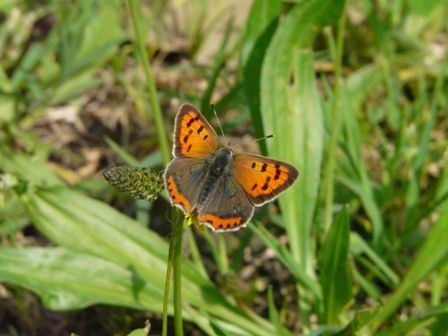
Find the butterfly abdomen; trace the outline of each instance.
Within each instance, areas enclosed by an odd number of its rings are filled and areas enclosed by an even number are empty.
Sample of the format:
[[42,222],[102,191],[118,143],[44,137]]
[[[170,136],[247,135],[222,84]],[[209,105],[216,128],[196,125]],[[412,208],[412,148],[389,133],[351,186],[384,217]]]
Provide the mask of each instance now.
[[204,204],[206,201],[214,185],[219,177],[219,176],[213,174],[209,174],[209,175],[200,194],[198,204]]
[[208,177],[200,194],[199,199],[199,204],[203,204],[208,198],[213,187],[217,181],[220,177],[225,176],[231,173],[232,157],[232,153],[230,149],[224,147],[219,149],[216,153],[211,159]]

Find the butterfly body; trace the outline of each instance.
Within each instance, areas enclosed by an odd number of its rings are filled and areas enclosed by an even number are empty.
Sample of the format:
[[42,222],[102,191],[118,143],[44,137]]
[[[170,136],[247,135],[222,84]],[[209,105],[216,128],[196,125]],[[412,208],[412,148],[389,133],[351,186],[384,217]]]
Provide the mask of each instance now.
[[299,174],[295,168],[283,162],[252,154],[234,154],[230,148],[219,144],[218,137],[209,124],[196,108],[188,104],[181,106],[176,118],[175,127],[173,153],[174,158],[167,167],[164,174],[165,185],[173,205],[178,206],[186,215],[197,211],[199,222],[208,226],[215,231],[234,231],[244,226],[253,216],[255,206],[259,206],[277,197],[279,193],[291,186]]
[[232,172],[231,168],[233,152],[227,147],[223,147],[218,149],[214,155],[209,158],[205,160],[205,164],[208,168],[208,172],[206,181],[200,195],[199,202],[200,204],[205,202],[209,195],[211,190],[218,180],[220,178],[226,178],[231,176]]

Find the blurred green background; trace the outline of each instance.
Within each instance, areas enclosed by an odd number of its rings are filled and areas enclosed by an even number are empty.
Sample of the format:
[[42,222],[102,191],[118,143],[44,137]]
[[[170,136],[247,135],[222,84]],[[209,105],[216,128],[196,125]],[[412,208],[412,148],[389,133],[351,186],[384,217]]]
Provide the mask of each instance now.
[[[162,171],[168,153],[162,141],[170,141],[175,113],[182,103],[191,102],[216,126],[209,103],[214,103],[227,136],[234,142],[274,133],[275,139],[244,145],[244,151],[259,152],[293,164],[301,173],[295,185],[275,202],[258,209],[247,229],[221,235],[188,227],[184,230],[182,286],[185,335],[445,335],[448,329],[447,277],[448,255],[448,50],[448,2],[444,0],[385,0],[367,1],[298,0],[210,1],[206,0],[138,1],[137,40],[127,1],[111,0],[1,0],[0,11],[0,335],[111,335],[144,334],[145,320],[151,324],[150,335],[160,335],[163,291],[171,225],[167,218],[169,205],[163,193],[155,202],[135,201],[113,189],[102,177],[103,170],[123,164]],[[143,43],[153,76],[148,79],[136,42]],[[157,110],[161,110],[163,124],[157,123]],[[157,95],[147,89],[155,86]]]

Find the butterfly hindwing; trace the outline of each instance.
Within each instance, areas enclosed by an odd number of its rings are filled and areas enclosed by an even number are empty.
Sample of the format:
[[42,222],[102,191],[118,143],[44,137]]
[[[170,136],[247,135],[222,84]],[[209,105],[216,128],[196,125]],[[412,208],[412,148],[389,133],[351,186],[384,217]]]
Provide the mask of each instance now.
[[172,205],[178,206],[186,214],[191,213],[196,208],[199,196],[207,176],[208,172],[204,159],[192,158],[175,158],[167,167],[164,174],[165,187],[168,192]]
[[176,118],[175,124],[173,152],[174,157],[180,157],[203,158],[210,156],[216,151],[219,145],[216,133],[207,121],[195,107],[189,104],[183,104],[180,108]]
[[233,157],[233,174],[243,188],[251,202],[256,206],[260,206],[265,203],[274,199],[283,191],[290,187],[298,176],[298,171],[289,164],[262,156],[253,154],[240,154]]
[[254,211],[254,207],[247,197],[243,189],[236,179],[232,176],[222,175],[217,179],[204,204],[198,204],[198,215],[199,222],[208,226],[214,231],[222,232],[225,231],[235,231],[244,226],[252,218]]

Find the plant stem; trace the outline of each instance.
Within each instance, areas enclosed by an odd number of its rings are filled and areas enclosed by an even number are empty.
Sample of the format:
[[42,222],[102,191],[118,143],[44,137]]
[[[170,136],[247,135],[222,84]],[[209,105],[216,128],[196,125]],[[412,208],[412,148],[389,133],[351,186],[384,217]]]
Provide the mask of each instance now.
[[140,27],[139,12],[137,6],[136,0],[128,0],[135,37],[135,44],[137,48],[137,53],[142,63],[147,82],[147,88],[149,92],[150,103],[152,111],[152,116],[156,125],[158,140],[162,153],[163,160],[166,166],[170,160],[170,153],[166,133],[164,128],[162,115],[159,104],[157,94],[154,78],[151,66],[148,60],[148,55],[145,48],[144,39],[141,32]]
[[343,39],[345,28],[346,15],[345,4],[344,5],[343,12],[339,20],[338,25],[337,40],[335,60],[334,91],[331,108],[331,112],[332,116],[331,121],[331,127],[330,142],[328,151],[326,191],[325,194],[325,220],[324,225],[325,232],[327,232],[331,224],[332,219],[334,191],[334,177],[335,161],[340,120],[339,111],[340,110],[339,103],[341,75],[341,68],[343,49]]
[[[164,164],[167,165],[170,160],[170,153],[166,133],[164,128],[162,115],[159,103],[152,69],[148,59],[148,55],[145,48],[144,39],[141,32],[140,27],[139,13],[136,0],[128,0],[135,37],[136,52],[142,63],[147,82],[147,88],[149,92],[149,98],[152,111],[152,116],[156,125],[158,141],[162,154]],[[162,315],[162,335],[167,336],[169,290],[171,277],[171,270],[173,263],[173,258],[176,260],[174,273],[177,274],[177,287],[174,283],[175,290],[181,286],[180,263],[180,257],[174,258],[174,254],[180,251],[174,250],[174,243],[182,237],[182,225],[175,224],[183,221],[177,219],[181,215],[179,209],[174,209],[172,214],[173,224],[173,228],[180,226],[180,232],[178,235],[177,230],[173,230],[172,237],[170,241],[169,251],[165,281],[163,306]],[[178,300],[177,305],[175,301],[175,311],[176,335],[182,335],[182,330],[177,331],[178,320],[180,320],[180,326],[182,321],[180,310],[181,305],[180,300],[180,289],[178,289],[179,293],[174,298]]]
[[175,336],[183,336],[182,309],[182,299],[181,295],[182,277],[182,241],[183,225],[184,217],[182,213],[177,209],[175,209],[176,213],[172,231],[173,237],[172,245],[174,245],[173,250],[173,257],[172,261],[173,265],[173,292],[174,312],[174,316]]
[[[168,316],[169,288],[170,290],[171,273],[174,250],[174,246],[175,234],[174,229],[172,229],[172,234],[169,245],[169,249],[165,279],[164,291],[164,295],[162,311],[162,336],[167,336]],[[172,210],[172,214],[171,218],[174,219],[176,215],[177,209],[173,208]],[[174,228],[175,223],[173,220],[173,228]]]

